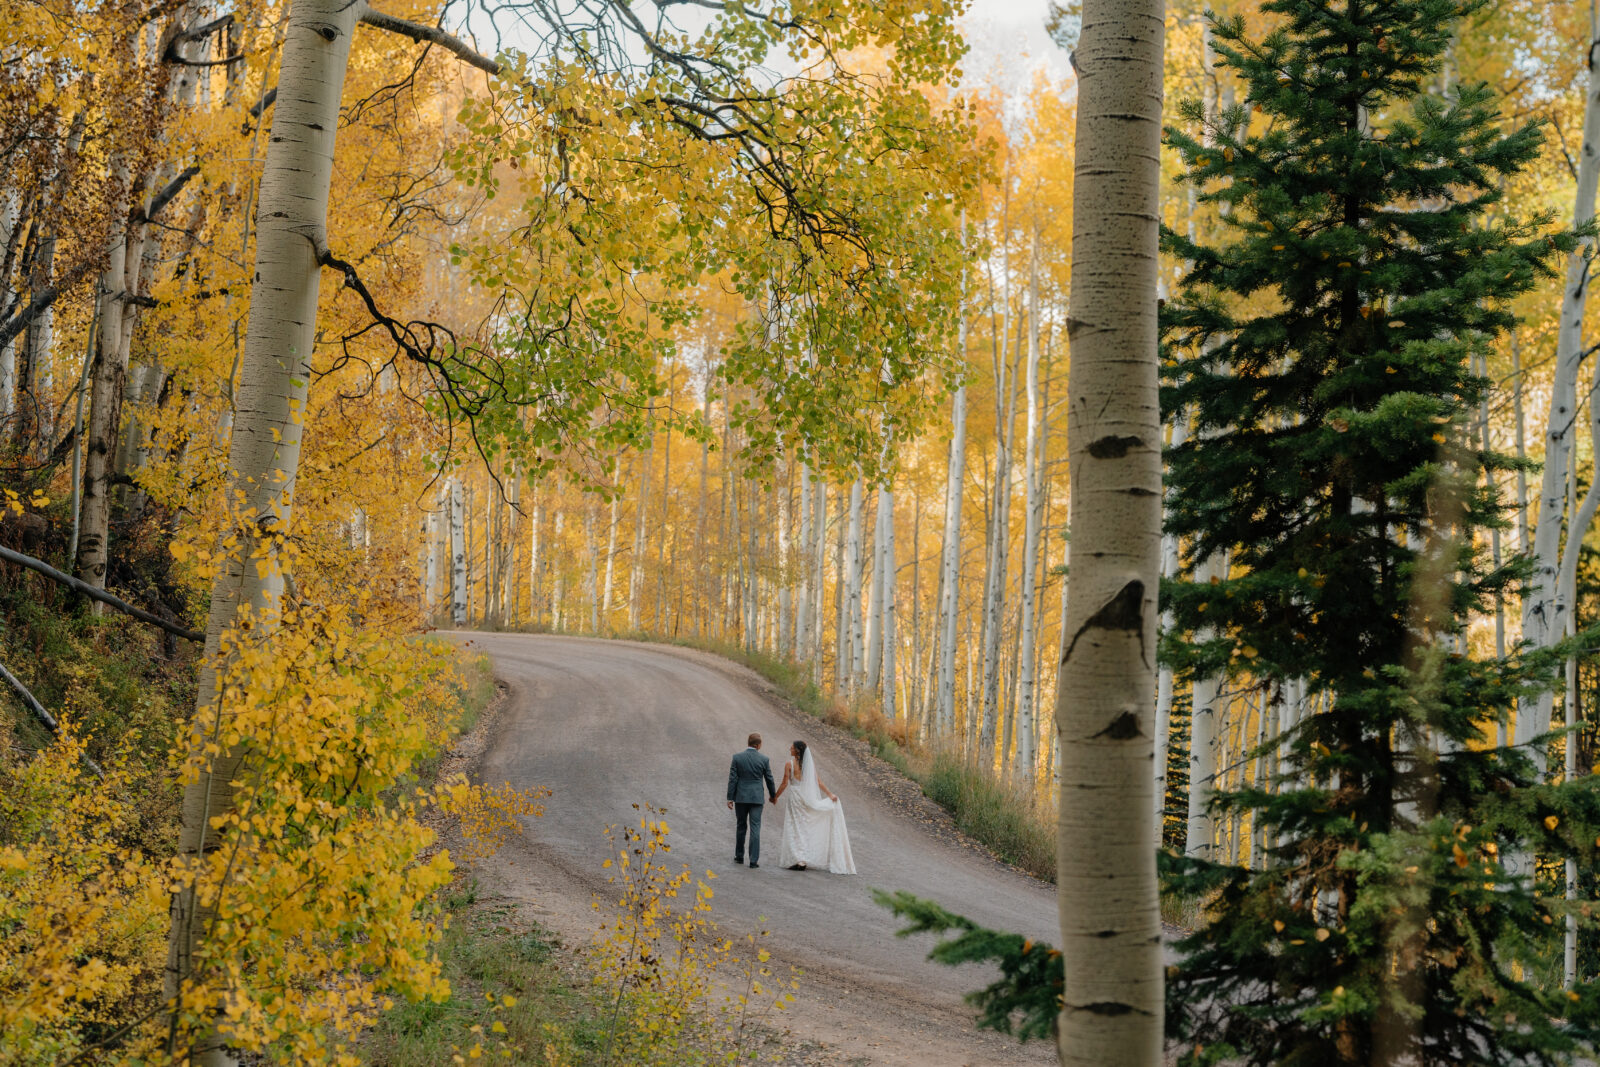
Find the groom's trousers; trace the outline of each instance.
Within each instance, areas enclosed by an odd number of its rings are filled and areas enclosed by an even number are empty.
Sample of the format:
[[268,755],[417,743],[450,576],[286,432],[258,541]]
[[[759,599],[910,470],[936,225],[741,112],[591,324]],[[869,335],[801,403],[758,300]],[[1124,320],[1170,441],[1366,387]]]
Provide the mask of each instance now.
[[748,859],[752,865],[759,862],[761,824],[764,802],[756,803],[735,803],[736,826],[735,861],[742,862],[746,854],[746,838],[748,829],[749,844]]

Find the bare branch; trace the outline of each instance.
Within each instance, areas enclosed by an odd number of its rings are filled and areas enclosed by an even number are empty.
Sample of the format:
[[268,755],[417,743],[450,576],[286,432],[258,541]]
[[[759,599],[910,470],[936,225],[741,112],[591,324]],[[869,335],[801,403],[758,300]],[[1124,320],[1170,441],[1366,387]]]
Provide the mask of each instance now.
[[417,42],[426,41],[446,49],[467,63],[492,75],[499,75],[502,71],[500,64],[482,55],[458,38],[438,28],[384,14],[366,4],[360,22],[407,37]]
[[[16,676],[0,662],[0,677],[18,694],[22,701],[45,726],[54,734],[59,735],[59,725],[52,715],[31,693]],[[104,774],[98,765],[85,754],[82,761],[100,780],[104,781]]]
[[203,643],[206,635],[174,624],[59,570],[41,561],[0,545],[0,559],[31,569],[82,594],[109,605],[131,616],[174,635],[191,641]]
[[200,173],[199,164],[192,164],[167,183],[134,218],[135,222],[152,220],[172,201],[190,180]]

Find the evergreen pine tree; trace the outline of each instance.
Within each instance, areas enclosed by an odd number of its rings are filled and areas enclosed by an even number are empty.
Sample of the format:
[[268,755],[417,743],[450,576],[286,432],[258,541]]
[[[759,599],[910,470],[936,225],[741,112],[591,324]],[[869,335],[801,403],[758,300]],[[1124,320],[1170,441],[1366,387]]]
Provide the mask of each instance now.
[[[1553,656],[1488,659],[1469,647],[1467,624],[1526,570],[1490,567],[1479,535],[1504,519],[1484,474],[1516,462],[1475,446],[1469,423],[1488,384],[1471,371],[1471,358],[1514,322],[1506,303],[1532,286],[1574,239],[1547,231],[1551,218],[1505,219],[1495,207],[1501,182],[1534,159],[1542,135],[1532,125],[1505,133],[1487,87],[1461,87],[1442,99],[1424,93],[1460,20],[1481,5],[1453,0],[1272,0],[1262,5],[1279,27],[1259,41],[1247,37],[1242,19],[1215,22],[1215,52],[1248,89],[1244,104],[1209,120],[1192,104],[1169,136],[1202,200],[1219,206],[1221,239],[1213,245],[1166,233],[1165,249],[1193,264],[1162,315],[1167,377],[1162,406],[1193,419],[1188,443],[1170,451],[1171,527],[1187,544],[1184,574],[1166,590],[1177,624],[1163,651],[1190,675],[1220,671],[1281,701],[1286,683],[1303,679],[1315,701],[1297,725],[1262,748],[1287,753],[1270,788],[1219,792],[1217,807],[1240,812],[1271,841],[1264,870],[1169,859],[1174,887],[1215,895],[1169,976],[1168,1031],[1188,1064],[1548,1064],[1594,1041],[1600,993],[1559,989],[1558,961],[1562,906],[1555,883],[1512,871],[1507,854],[1595,858],[1598,806],[1590,783],[1540,784],[1523,753],[1493,749],[1494,723],[1528,687],[1553,683]],[[1195,564],[1225,550],[1232,562],[1225,579],[1195,583]]]

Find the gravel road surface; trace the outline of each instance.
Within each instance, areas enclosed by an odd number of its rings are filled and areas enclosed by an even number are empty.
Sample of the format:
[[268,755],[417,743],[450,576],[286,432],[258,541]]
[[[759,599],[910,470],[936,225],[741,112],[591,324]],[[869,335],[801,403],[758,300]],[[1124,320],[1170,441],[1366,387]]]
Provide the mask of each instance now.
[[[1052,1048],[977,1031],[960,994],[987,983],[996,972],[978,966],[952,968],[926,961],[931,938],[895,938],[896,919],[873,901],[869,889],[910,890],[985,925],[1054,942],[1056,917],[1052,887],[998,863],[891,801],[881,764],[873,767],[856,746],[785,704],[759,676],[717,656],[668,646],[544,635],[446,634],[489,654],[511,692],[477,768],[483,782],[550,787],[545,816],[527,821],[524,843],[501,851],[480,876],[495,890],[524,903],[540,920],[581,945],[601,919],[591,902],[611,898],[600,863],[609,855],[605,826],[637,822],[636,803],[666,809],[673,860],[716,873],[714,915],[725,935],[767,929],[775,967],[803,969],[797,1005],[783,1018],[800,1053],[773,1053],[778,1063],[963,1065],[1053,1063]],[[756,871],[732,863],[734,817],[724,804],[729,759],[752,730],[762,733],[778,779],[790,739],[807,740],[824,780],[845,805],[858,877],[780,870],[776,864],[783,817],[771,804],[764,810],[762,867]]]

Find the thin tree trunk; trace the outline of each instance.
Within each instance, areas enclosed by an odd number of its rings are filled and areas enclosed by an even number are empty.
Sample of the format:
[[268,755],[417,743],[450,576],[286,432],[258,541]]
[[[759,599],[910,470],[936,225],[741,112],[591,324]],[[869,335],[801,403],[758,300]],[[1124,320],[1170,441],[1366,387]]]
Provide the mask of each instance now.
[[864,561],[862,551],[863,523],[863,480],[857,477],[851,487],[846,566],[845,616],[841,628],[845,654],[843,658],[845,669],[845,689],[852,697],[857,692],[863,670],[864,636],[862,630],[862,589]]
[[885,716],[892,722],[899,718],[899,703],[897,689],[897,662],[896,567],[894,536],[894,491],[884,486],[879,493],[879,537],[882,545],[879,550],[880,574],[874,578],[874,585],[882,588],[878,594],[881,615],[882,645],[881,659],[882,705]]
[[862,676],[864,690],[875,693],[879,688],[881,680],[883,630],[883,575],[884,513],[881,506],[883,497],[881,488],[877,494],[877,506],[874,510],[874,529],[871,549],[872,569],[870,590],[866,591],[866,619],[864,645],[865,651],[865,664]]
[[812,616],[815,621],[811,654],[813,683],[820,686],[822,682],[825,640],[824,608],[826,603],[827,521],[827,485],[824,479],[813,477],[813,532],[815,539],[812,560],[813,595]]
[[[245,610],[265,629],[277,608],[282,579],[272,538],[288,533],[313,349],[320,276],[315,236],[324,235],[335,135],[351,37],[363,7],[336,0],[297,0],[285,26],[278,84],[296,89],[280,93],[272,123],[272,143],[262,172],[251,305],[228,461],[232,491],[245,509],[237,525],[242,549],[229,555],[212,588],[205,654],[199,671],[196,722],[206,739],[225,736],[230,709],[219,703],[219,654],[223,635]],[[197,865],[220,842],[216,827],[232,812],[244,749],[228,745],[183,790],[178,854],[183,863]],[[197,967],[201,937],[212,914],[189,881],[173,893],[164,996],[181,1013],[186,988]],[[194,1049],[170,1048],[169,1053],[191,1052],[201,1065],[232,1062],[213,1035],[203,1033]]]
[[1025,507],[1025,530],[1021,571],[1021,615],[1019,627],[1016,770],[1031,787],[1036,766],[1035,738],[1036,681],[1035,668],[1036,618],[1036,582],[1042,521],[1043,493],[1039,478],[1040,413],[1039,387],[1040,334],[1037,259],[1038,232],[1033,235],[1034,252],[1030,260],[1029,285],[1029,332],[1026,362]]
[[[1533,536],[1533,569],[1523,604],[1522,635],[1536,648],[1546,648],[1558,642],[1565,628],[1564,607],[1558,595],[1562,528],[1566,510],[1565,487],[1568,466],[1572,462],[1577,403],[1576,388],[1583,351],[1583,330],[1590,266],[1587,252],[1594,240],[1587,237],[1569,257],[1558,330],[1555,369],[1545,441],[1545,455],[1538,521]],[[1597,187],[1600,183],[1600,41],[1592,37],[1585,48],[1588,71],[1573,220],[1577,228],[1594,218]],[[1548,758],[1543,746],[1532,743],[1549,729],[1553,694],[1548,690],[1519,700],[1514,740],[1517,747],[1529,746],[1529,753],[1542,774]]]
[[645,550],[646,516],[649,500],[651,480],[651,459],[653,455],[653,440],[640,457],[640,494],[636,509],[636,521],[629,589],[629,632],[638,632],[641,628],[641,612],[644,580],[643,565]]
[[1161,520],[1161,484],[1156,305],[1164,19],[1163,0],[1085,0],[1076,64],[1079,78],[1073,219],[1069,452],[1076,564],[1073,568],[1055,716],[1061,733],[1058,896],[1065,981],[1058,1039],[1063,1067],[1149,1067],[1162,1061],[1163,963],[1157,887],[1152,762]]
[[[965,475],[966,389],[963,384],[956,392],[952,405],[952,432],[947,470],[945,513],[940,567],[939,644],[939,668],[936,702],[937,732],[946,735],[953,733],[955,726],[955,668],[961,549],[961,516]],[[966,320],[963,314],[959,332],[959,342],[964,357],[966,346]]]

